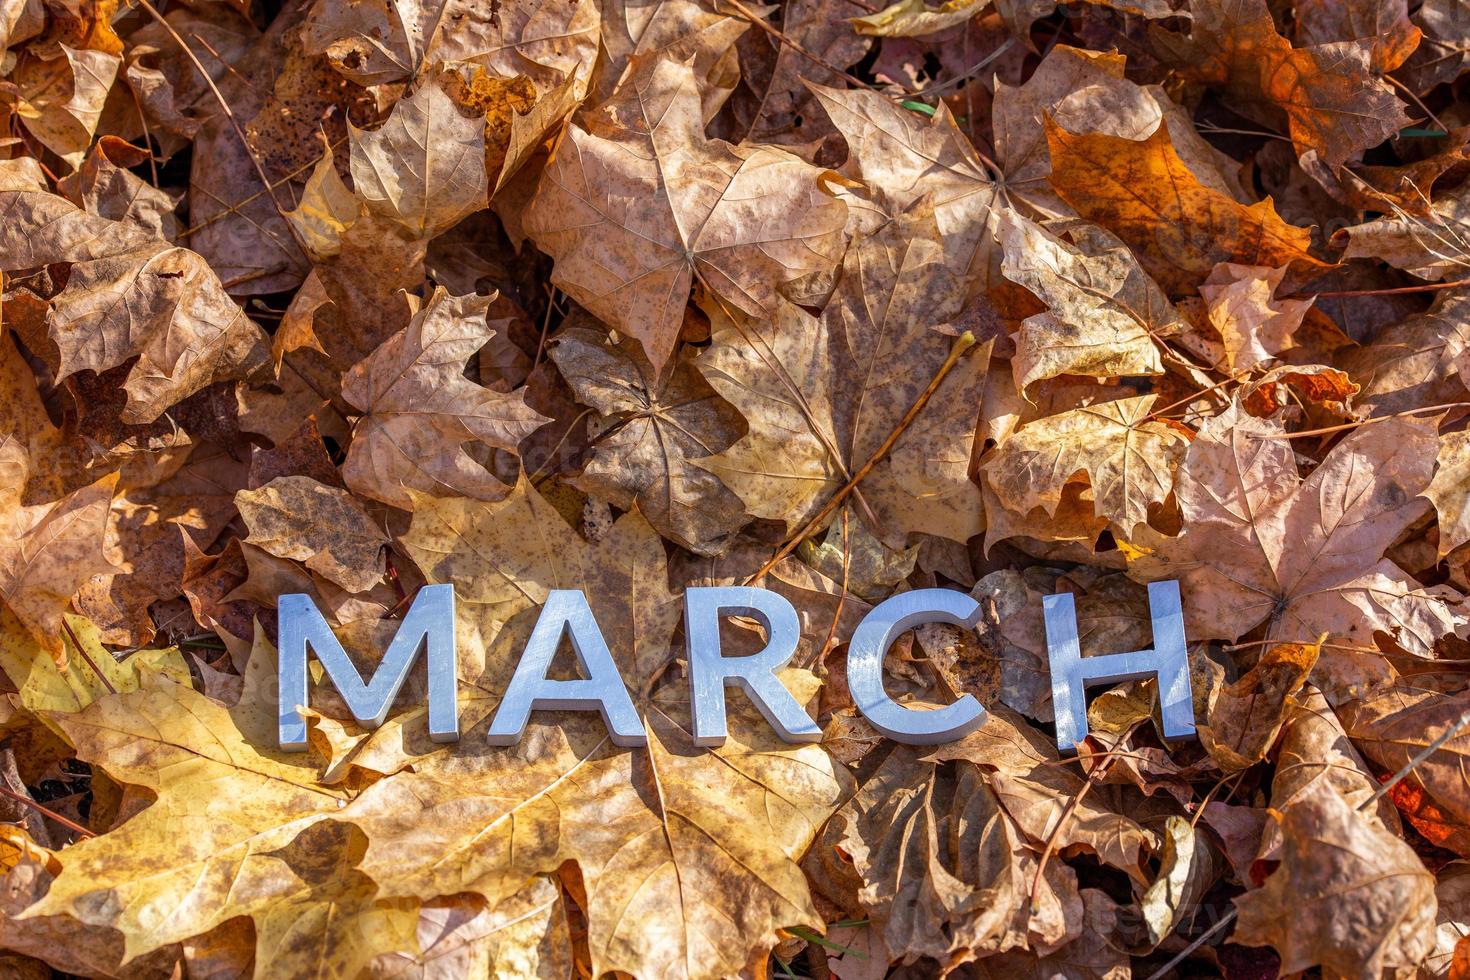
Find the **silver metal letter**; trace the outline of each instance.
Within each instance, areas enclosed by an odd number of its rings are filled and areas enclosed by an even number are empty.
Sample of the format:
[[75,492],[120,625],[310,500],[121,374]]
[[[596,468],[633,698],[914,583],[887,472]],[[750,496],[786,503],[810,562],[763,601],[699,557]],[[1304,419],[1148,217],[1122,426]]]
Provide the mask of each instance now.
[[459,739],[457,703],[457,661],[453,586],[425,585],[417,594],[370,681],[366,684],[310,597],[304,594],[281,595],[278,601],[279,681],[278,736],[281,749],[299,752],[307,748],[307,725],[297,708],[308,705],[307,649],[309,645],[359,724],[371,728],[381,726],[406,678],[421,644],[427,647],[429,733],[434,741],[451,741]]
[[[621,746],[644,746],[647,740],[645,730],[582,590],[551,590],[487,734],[489,743],[496,745],[510,745],[520,741],[532,710],[599,710],[614,744]],[[568,634],[579,663],[588,678],[575,680],[549,680],[547,674],[564,631]]]
[[[687,588],[684,595],[686,634],[695,745],[720,746],[727,738],[725,686],[740,686],[782,740],[789,742],[819,742],[823,733],[775,675],[794,656],[800,636],[800,622],[792,605],[781,595],[764,589],[731,586]],[[754,655],[725,658],[721,655],[720,627],[722,615],[746,616],[758,621],[768,635],[765,647]]]
[[937,744],[958,739],[980,727],[987,712],[972,695],[966,694],[953,703],[937,710],[910,709],[895,702],[885,692],[881,673],[884,655],[895,638],[907,629],[933,621],[973,628],[981,614],[979,603],[966,593],[945,589],[920,589],[891,597],[872,609],[859,625],[850,642],[847,657],[847,682],[856,706],[874,728],[896,741],[917,745]]
[[1072,751],[1088,732],[1085,688],[1090,685],[1157,675],[1164,737],[1169,738],[1193,737],[1196,732],[1179,586],[1176,581],[1154,582],[1147,587],[1154,646],[1150,649],[1107,655],[1081,656],[1073,596],[1069,592],[1043,597],[1044,622],[1047,640],[1057,744],[1061,751]]

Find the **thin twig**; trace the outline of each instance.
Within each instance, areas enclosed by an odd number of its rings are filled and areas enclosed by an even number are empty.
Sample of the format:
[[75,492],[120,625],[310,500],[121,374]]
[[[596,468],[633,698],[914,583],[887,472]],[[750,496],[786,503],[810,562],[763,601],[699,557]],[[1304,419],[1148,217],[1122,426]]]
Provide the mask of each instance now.
[[1250,374],[1250,369],[1245,369],[1227,377],[1208,387],[1192,393],[1180,399],[1150,413],[1142,421],[1148,421],[1162,416],[1167,412],[1186,404],[1212,392],[1232,382],[1244,378]]
[[63,629],[80,655],[111,695],[118,693],[108,678],[101,670],[84,648],[69,624],[63,616],[62,623]]
[[297,231],[290,221],[285,218],[285,211],[275,193],[274,187],[267,176],[260,160],[238,121],[231,107],[225,99],[210,75],[186,41],[148,0],[137,0],[138,5],[148,13],[166,31],[185,54],[210,90],[240,141],[273,204],[302,251],[307,251]]
[[1309,296],[1317,298],[1344,298],[1406,294],[1436,291],[1470,285],[1470,276],[1452,281],[1391,288],[1333,291],[1305,294],[1296,294],[1295,298],[1305,298]]
[[972,332],[968,331],[956,339],[946,359],[926,388],[869,460],[828,501],[826,505],[795,534],[789,537],[776,554],[744,582],[747,586],[763,577],[795,549],[797,545],[821,525],[884,457],[921,412],[964,353],[977,343]]
[[35,810],[42,815],[68,828],[82,836],[89,838],[96,837],[96,833],[60,814],[48,808],[28,796],[19,793],[0,783],[0,794],[5,796]]
[[1457,402],[1422,407],[1382,416],[1376,416],[1343,424],[1298,432],[1265,434],[1255,433],[1254,438],[1266,440],[1286,440],[1323,435],[1327,435],[1387,420],[1470,406],[1470,402]]

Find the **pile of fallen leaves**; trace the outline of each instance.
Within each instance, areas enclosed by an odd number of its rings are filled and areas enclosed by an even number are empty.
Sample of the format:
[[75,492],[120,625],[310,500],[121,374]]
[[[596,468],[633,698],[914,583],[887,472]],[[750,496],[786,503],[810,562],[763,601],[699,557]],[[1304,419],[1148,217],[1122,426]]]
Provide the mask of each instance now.
[[[105,977],[901,977],[1470,976],[1470,322],[1470,0],[947,0],[790,0],[0,0],[0,974]],[[309,594],[366,674],[422,585],[457,587],[462,741],[428,738],[421,665],[384,726],[361,729],[329,683],[313,686],[309,754],[276,752],[276,597]],[[679,603],[685,586],[751,583],[778,591],[800,612],[802,645],[783,679],[825,729],[821,744],[782,744],[742,695],[732,696],[732,739],[716,750],[693,746]],[[1096,691],[1087,740],[1075,757],[1055,751],[1041,597],[1074,593],[1085,654],[1149,646],[1147,583],[1182,583],[1199,740],[1163,742],[1151,680]],[[484,735],[542,602],[551,588],[584,588],[648,730],[647,748],[617,748],[595,712],[539,712],[519,745],[491,748]],[[847,638],[877,601],[926,586],[967,591],[985,610],[975,631],[930,624],[889,651],[886,686],[904,702],[940,704],[971,692],[991,709],[981,730],[927,750],[884,741],[858,716],[843,680]],[[758,649],[762,634],[738,619],[724,625],[726,654]]]

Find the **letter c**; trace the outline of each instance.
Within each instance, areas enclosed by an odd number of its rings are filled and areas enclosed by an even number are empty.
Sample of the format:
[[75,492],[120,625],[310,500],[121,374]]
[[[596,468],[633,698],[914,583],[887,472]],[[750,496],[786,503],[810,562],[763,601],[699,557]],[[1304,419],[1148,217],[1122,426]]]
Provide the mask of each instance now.
[[903,707],[888,696],[883,686],[882,663],[889,645],[905,630],[935,621],[973,628],[980,618],[980,604],[968,594],[948,589],[921,589],[893,596],[872,609],[859,625],[850,642],[847,657],[847,684],[858,709],[875,729],[895,741],[919,746],[951,742],[977,729],[985,721],[986,709],[969,693],[953,703],[933,711]]

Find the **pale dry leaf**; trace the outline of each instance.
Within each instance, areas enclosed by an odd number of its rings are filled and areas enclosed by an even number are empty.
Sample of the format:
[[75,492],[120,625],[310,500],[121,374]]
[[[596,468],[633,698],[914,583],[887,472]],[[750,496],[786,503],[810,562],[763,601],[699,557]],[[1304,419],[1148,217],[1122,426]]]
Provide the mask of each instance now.
[[63,43],[58,45],[59,56],[49,60],[29,56],[17,66],[14,78],[23,98],[17,113],[25,126],[40,142],[75,169],[80,166],[102,115],[103,107],[121,64],[119,54],[102,50],[74,49]]
[[65,287],[50,299],[46,320],[49,335],[60,351],[60,378],[82,370],[101,372],[136,359],[124,383],[129,402],[120,415],[124,422],[146,424],[183,398],[216,381],[243,375],[265,366],[268,356],[263,332],[226,293],[218,277],[199,254],[154,238],[135,226],[87,214],[60,197],[38,192],[0,192],[0,266],[7,274],[54,264],[70,265]]
[[1007,210],[998,219],[998,237],[1004,251],[1003,274],[1036,295],[1049,309],[1024,320],[1016,338],[1017,350],[1012,362],[1017,389],[1023,393],[1034,382],[1066,374],[1103,378],[1164,373],[1155,336],[1183,327],[1171,302],[1123,246],[1107,247],[1104,241],[1083,239],[1082,246],[1070,244],[1016,213]]
[[485,120],[463,115],[437,78],[429,77],[409,96],[399,100],[384,126],[371,132],[351,130],[351,172],[355,193],[371,210],[393,220],[415,238],[429,239],[487,203],[488,183],[485,167]]
[[1369,822],[1328,785],[1319,783],[1313,790],[1296,798],[1277,816],[1284,840],[1280,866],[1262,887],[1235,900],[1239,913],[1233,940],[1246,945],[1272,945],[1280,955],[1282,971],[1296,972],[1320,965],[1330,975],[1370,979],[1388,970],[1412,969],[1430,953],[1435,912],[1434,878],[1404,841]]
[[325,485],[307,476],[280,476],[258,489],[237,491],[234,501],[249,531],[246,541],[279,557],[303,561],[305,567],[350,592],[364,592],[382,580],[383,568],[379,555],[388,538],[379,525],[347,491]]
[[315,261],[327,259],[341,253],[341,234],[358,218],[361,205],[342,180],[336,168],[334,155],[329,143],[307,180],[297,206],[283,213],[295,230],[298,240]]
[[118,477],[114,472],[55,501],[26,505],[21,503],[18,488],[0,493],[0,598],[53,657],[63,662],[63,614],[75,594],[91,576],[114,569],[105,538],[108,512]]
[[[1234,639],[1265,621],[1269,640],[1307,643],[1324,633],[1361,645],[1372,643],[1374,631],[1382,631],[1410,653],[1429,657],[1438,638],[1461,627],[1467,620],[1452,589],[1422,587],[1383,554],[1400,532],[1420,517],[1429,504],[1419,497],[1431,483],[1437,442],[1433,420],[1394,417],[1356,430],[1338,444],[1305,480],[1298,473],[1294,454],[1279,422],[1251,417],[1236,405],[1206,422],[1187,451],[1175,487],[1186,530],[1162,549],[1168,574],[1181,580],[1187,621],[1195,636]],[[1331,650],[1324,650],[1322,664],[1337,661]]]
[[1227,369],[1233,373],[1250,369],[1275,358],[1295,345],[1293,336],[1312,304],[1312,299],[1276,299],[1275,294],[1287,270],[1222,263],[1200,287],[1200,295],[1205,301],[1209,321],[1219,333],[1224,345]]
[[696,277],[720,301],[750,316],[769,316],[775,309],[778,285],[813,272],[829,271],[839,258],[848,208],[822,184],[823,172],[788,152],[770,147],[739,147],[704,137],[697,79],[691,66],[660,58],[637,69],[609,101],[572,126],[550,162],[525,217],[526,232],[554,260],[553,281],[603,321],[638,339],[655,368],[662,368],[674,350],[690,288]]
[[1066,485],[1082,475],[1091,484],[1096,511],[1130,535],[1136,526],[1147,521],[1150,506],[1161,503],[1173,488],[1174,474],[1190,441],[1178,425],[1151,417],[1158,396],[1147,395],[1054,414],[1024,425],[997,448],[984,464],[985,480],[1005,507],[1025,513],[1038,506],[1055,515]]
[[509,487],[467,452],[464,445],[472,442],[509,451],[546,420],[524,404],[523,395],[502,393],[478,385],[463,376],[464,365],[494,334],[485,319],[491,300],[482,296],[453,297],[439,287],[404,329],[351,369],[343,379],[342,398],[364,413],[354,426],[352,441],[342,468],[344,480],[356,493],[411,510],[410,490],[439,495],[455,494],[497,500]]
[[603,433],[597,438],[595,451],[576,481],[578,486],[626,511],[636,506],[660,533],[700,554],[721,552],[746,519],[741,500],[711,472],[694,464],[728,448],[743,433],[738,413],[714,391],[695,369],[692,356],[684,355],[657,372],[632,339],[609,345],[601,334],[583,327],[562,331],[550,354],[581,402],[602,412]]

